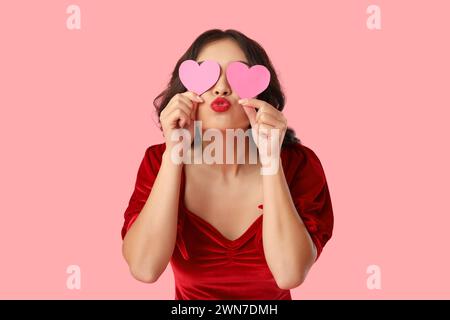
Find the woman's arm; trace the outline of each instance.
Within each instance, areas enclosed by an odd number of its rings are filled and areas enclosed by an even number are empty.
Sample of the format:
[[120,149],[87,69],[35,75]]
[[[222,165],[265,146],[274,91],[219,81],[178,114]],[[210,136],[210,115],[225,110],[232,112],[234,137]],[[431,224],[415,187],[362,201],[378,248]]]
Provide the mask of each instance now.
[[178,145],[179,141],[172,141],[173,132],[186,125],[191,135],[191,144],[193,139],[194,121],[197,117],[196,113],[199,102],[204,102],[202,98],[193,92],[188,91],[174,95],[160,114],[160,120],[164,135],[166,148],[162,156],[161,164],[149,195],[140,213],[125,235],[123,243],[123,255],[129,266],[132,275],[138,280],[145,282],[155,282],[164,271],[171,258],[176,244],[178,208],[180,189],[181,175],[183,163],[176,164],[171,158],[173,147]]
[[[264,213],[263,218],[263,247],[267,263],[279,287],[283,289],[289,289],[299,286],[304,280],[317,255],[317,249],[294,205],[284,173],[281,158],[279,157],[278,169],[275,174],[263,174]],[[259,150],[261,142],[264,147],[273,148],[275,139],[280,138],[276,146],[281,147],[287,128],[287,120],[281,112],[266,102],[258,99],[242,99],[238,101],[243,106],[252,126],[252,135]],[[279,136],[270,137],[260,133],[261,129],[269,130],[271,134],[278,133],[271,130],[278,129]],[[260,162],[270,170],[272,157]],[[269,153],[273,154],[275,148]]]
[[175,164],[170,158],[170,150],[166,149],[162,156],[161,166],[145,205],[125,236],[122,249],[123,255],[129,266],[131,274],[138,280],[145,282],[155,282],[163,272],[168,265],[174,249],[176,240],[178,207],[182,167],[183,164]]
[[295,207],[288,187],[280,158],[278,170],[276,174],[272,175],[263,175],[263,189],[264,197],[263,204],[264,208],[263,223],[263,245],[265,257],[269,267],[278,285],[282,289],[290,289],[299,286],[304,280],[309,270],[316,259],[317,252],[314,244],[304,224]]

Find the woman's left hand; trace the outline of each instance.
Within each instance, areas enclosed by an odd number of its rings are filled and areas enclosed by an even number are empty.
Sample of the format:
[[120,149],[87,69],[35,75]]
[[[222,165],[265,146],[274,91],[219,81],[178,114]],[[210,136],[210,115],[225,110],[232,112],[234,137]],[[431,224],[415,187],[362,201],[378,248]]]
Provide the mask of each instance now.
[[[287,120],[281,111],[278,110],[270,104],[264,101],[256,99],[242,99],[237,102],[241,104],[250,121],[252,128],[252,135],[256,145],[260,151],[262,146],[269,148],[268,153],[268,155],[274,154],[274,152],[279,153],[287,128]],[[279,150],[271,150],[275,145]]]

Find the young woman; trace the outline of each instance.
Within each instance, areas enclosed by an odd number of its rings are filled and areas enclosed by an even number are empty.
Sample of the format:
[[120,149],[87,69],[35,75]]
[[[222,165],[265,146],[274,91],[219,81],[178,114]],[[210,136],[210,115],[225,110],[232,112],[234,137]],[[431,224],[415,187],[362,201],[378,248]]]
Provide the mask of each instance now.
[[[287,121],[282,112],[285,102],[276,73],[265,51],[258,43],[235,30],[214,30],[203,32],[177,62],[168,86],[154,101],[165,142],[148,147],[139,168],[134,191],[124,215],[125,219],[122,230],[123,254],[133,276],[140,281],[151,283],[156,281],[170,262],[174,273],[176,290],[174,299],[291,299],[290,289],[299,286],[331,237],[333,228],[333,213],[329,190],[323,169],[317,155],[297,139],[293,130],[287,127]],[[185,163],[175,163],[170,155],[177,143],[171,140],[172,132],[182,127],[194,133],[194,120],[201,121],[202,131],[213,128],[224,133],[223,154],[236,150],[226,149],[225,130],[230,129],[253,130],[252,139],[245,139],[245,158],[249,159],[252,152],[251,144],[259,145],[257,139],[262,128],[279,129],[279,168],[275,174],[261,175],[260,149],[257,163]],[[270,71],[271,79],[268,88],[252,100],[241,101],[228,82],[225,72],[229,62],[240,61],[250,66],[257,64],[263,65]],[[178,70],[181,63],[189,59],[197,61],[213,60],[219,63],[221,70],[218,80],[209,90],[200,95],[187,90],[180,81]],[[218,98],[228,104],[228,108],[215,108],[213,103]],[[201,140],[200,145],[205,149],[211,141]],[[196,146],[192,142],[192,153]]]

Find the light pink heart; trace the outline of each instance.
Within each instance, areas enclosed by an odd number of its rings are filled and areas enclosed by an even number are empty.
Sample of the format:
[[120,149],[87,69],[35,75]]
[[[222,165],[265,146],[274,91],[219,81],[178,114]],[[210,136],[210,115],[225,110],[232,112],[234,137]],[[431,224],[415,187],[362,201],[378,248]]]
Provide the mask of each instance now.
[[253,98],[265,90],[268,86],[270,82],[270,72],[265,66],[261,65],[255,65],[249,68],[248,66],[243,63],[238,61],[234,61],[228,65],[226,73],[227,79],[231,87],[237,94],[241,99],[248,98]]
[[199,95],[205,92],[214,85],[217,81],[220,75],[220,67],[218,63],[214,61],[210,60],[206,60],[199,65],[196,61],[192,60],[186,60],[181,63],[179,70],[179,76],[182,83],[188,90],[194,92]]

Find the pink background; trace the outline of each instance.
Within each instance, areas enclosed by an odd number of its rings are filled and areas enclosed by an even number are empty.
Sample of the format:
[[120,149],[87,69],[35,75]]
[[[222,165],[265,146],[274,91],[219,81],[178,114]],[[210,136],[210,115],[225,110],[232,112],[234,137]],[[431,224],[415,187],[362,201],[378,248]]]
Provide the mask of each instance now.
[[[294,299],[331,298],[345,299],[450,298],[450,262],[448,246],[450,242],[449,167],[449,82],[449,1],[282,1],[279,6],[270,1],[163,1],[157,5],[152,1],[10,1],[0,3],[0,99],[1,167],[0,298],[103,298],[174,299],[174,283],[170,265],[156,284],[142,284],[132,278],[122,257],[120,231],[123,221],[123,214],[134,186],[138,166],[147,146],[164,141],[151,115],[153,98],[163,89],[178,58],[201,32],[211,28],[236,28],[261,43],[273,61],[287,96],[285,114],[304,144],[312,148],[322,161],[330,189],[336,221],[334,235],[303,285],[291,291]],[[371,31],[366,26],[366,7],[371,4],[380,5],[382,29]],[[81,30],[68,30],[66,9],[71,3],[81,7]],[[66,267],[73,264],[81,266],[81,290],[68,290]],[[381,290],[368,290],[366,268],[373,263],[381,268]]]

